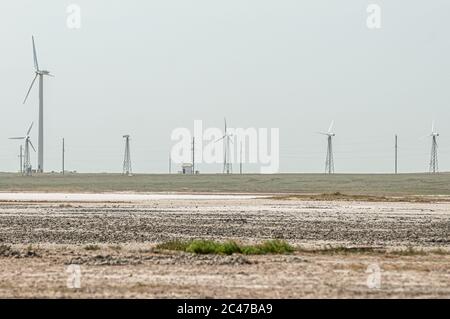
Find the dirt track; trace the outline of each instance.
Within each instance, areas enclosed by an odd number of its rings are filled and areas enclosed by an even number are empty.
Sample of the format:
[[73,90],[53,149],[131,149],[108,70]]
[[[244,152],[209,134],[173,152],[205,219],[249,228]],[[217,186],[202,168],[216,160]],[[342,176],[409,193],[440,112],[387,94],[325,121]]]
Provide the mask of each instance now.
[[[258,199],[215,200],[163,200],[121,203],[56,203],[4,202],[0,204],[0,243],[7,247],[0,255],[0,297],[56,297],[324,297],[450,297],[450,203],[392,203],[336,202]],[[395,255],[387,253],[358,253],[342,254],[298,252],[292,255],[274,256],[197,256],[186,254],[153,251],[154,243],[179,238],[233,239],[245,242],[256,242],[271,238],[282,238],[299,247],[322,247],[326,245],[352,247],[369,246],[385,248],[389,250],[409,247],[422,248],[426,251],[440,249],[438,253]],[[68,289],[66,285],[68,264],[80,264],[82,273],[82,289]],[[367,288],[367,266],[377,264],[382,270],[382,289]]]

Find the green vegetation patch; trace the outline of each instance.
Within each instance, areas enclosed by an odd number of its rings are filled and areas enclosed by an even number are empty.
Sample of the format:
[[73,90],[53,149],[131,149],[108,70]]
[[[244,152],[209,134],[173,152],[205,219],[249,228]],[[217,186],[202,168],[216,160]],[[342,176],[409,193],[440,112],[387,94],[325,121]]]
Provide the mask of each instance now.
[[274,254],[285,254],[294,252],[295,248],[288,244],[287,242],[278,240],[272,240],[266,241],[260,244],[252,245],[242,245],[234,241],[221,242],[209,240],[201,240],[181,241],[177,240],[163,243],[157,245],[156,249],[182,251],[197,254],[215,254],[230,255],[235,253],[238,254],[251,255]]
[[218,242],[218,241],[196,239],[198,240],[175,240],[162,243],[157,245],[155,249],[164,250],[181,251],[196,254],[211,254],[230,255],[235,254],[254,255],[277,254],[287,254],[295,252],[307,254],[334,255],[353,255],[357,254],[366,255],[381,255],[394,257],[399,256],[447,255],[450,255],[450,251],[443,249],[422,250],[410,247],[406,249],[392,251],[382,247],[355,247],[333,246],[329,245],[319,248],[310,248],[294,247],[282,240],[270,240],[254,245],[243,245],[233,241]]

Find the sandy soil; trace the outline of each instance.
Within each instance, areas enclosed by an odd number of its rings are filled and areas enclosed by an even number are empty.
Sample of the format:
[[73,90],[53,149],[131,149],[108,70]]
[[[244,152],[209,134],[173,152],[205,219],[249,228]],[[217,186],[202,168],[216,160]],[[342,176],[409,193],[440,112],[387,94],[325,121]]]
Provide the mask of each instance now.
[[[59,202],[31,202],[26,199],[19,202],[0,202],[0,284],[0,297],[258,297],[287,297],[433,297],[450,298],[450,203],[346,202],[227,198],[166,199],[108,203],[71,201]],[[337,253],[297,252],[291,255],[267,256],[197,256],[188,254],[163,252],[153,249],[156,243],[168,240],[186,238],[233,239],[244,242],[257,242],[272,238],[281,238],[298,247],[375,247],[387,251],[343,254]],[[67,289],[67,267],[71,264],[81,265],[81,289]],[[381,288],[368,288],[368,265],[377,265],[381,271]],[[427,253],[398,255],[390,251],[408,247],[421,248]]]

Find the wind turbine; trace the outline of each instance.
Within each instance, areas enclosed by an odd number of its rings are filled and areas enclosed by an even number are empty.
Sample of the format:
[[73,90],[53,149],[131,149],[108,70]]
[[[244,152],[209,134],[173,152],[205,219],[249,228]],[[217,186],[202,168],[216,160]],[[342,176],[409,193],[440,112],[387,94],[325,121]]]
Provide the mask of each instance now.
[[333,131],[334,121],[332,121],[327,132],[320,132],[318,133],[327,136],[327,153],[325,167],[325,172],[329,174],[335,173],[334,172],[334,164],[333,153],[332,142],[332,138],[336,136],[336,135]]
[[222,140],[225,140],[224,153],[224,160],[223,173],[230,174],[232,173],[232,164],[230,160],[230,142],[233,143],[232,138],[233,134],[229,134],[228,135],[226,118],[224,118],[224,121],[225,133],[222,137],[215,141],[218,142]]
[[23,103],[24,105],[38,76],[39,78],[39,115],[38,148],[38,164],[37,171],[41,173],[44,171],[44,137],[43,108],[44,104],[43,91],[43,84],[44,76],[54,76],[50,72],[46,70],[42,70],[39,68],[34,38],[32,35],[32,41],[34,64],[35,72],[35,76],[29,88]]
[[433,120],[432,125],[431,132],[430,136],[432,141],[431,151],[431,155],[429,169],[430,173],[438,173],[438,158],[437,151],[438,147],[437,142],[437,137],[439,137],[439,133],[437,133],[435,129],[435,124]]
[[24,160],[23,167],[23,173],[28,176],[31,175],[32,171],[32,167],[30,159],[30,150],[29,145],[35,151],[36,151],[32,143],[29,135],[31,131],[33,124],[32,122],[26,134],[26,136],[22,137],[12,137],[9,139],[16,140],[25,140]]

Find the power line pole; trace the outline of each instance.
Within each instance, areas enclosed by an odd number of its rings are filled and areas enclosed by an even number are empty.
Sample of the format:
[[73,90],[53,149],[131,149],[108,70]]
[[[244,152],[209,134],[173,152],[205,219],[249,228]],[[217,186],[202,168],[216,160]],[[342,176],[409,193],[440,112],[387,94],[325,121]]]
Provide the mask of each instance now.
[[192,141],[192,174],[195,174],[195,139],[193,136]]
[[398,174],[398,137],[396,133],[395,138],[395,174]]
[[62,175],[66,174],[65,173],[65,140],[66,139],[62,138]]
[[130,135],[123,135],[123,138],[125,138],[125,149],[123,165],[123,174],[126,175],[131,176],[132,172],[131,162],[130,151]]
[[242,167],[243,163],[242,160],[242,142],[240,142],[240,173],[242,176]]

